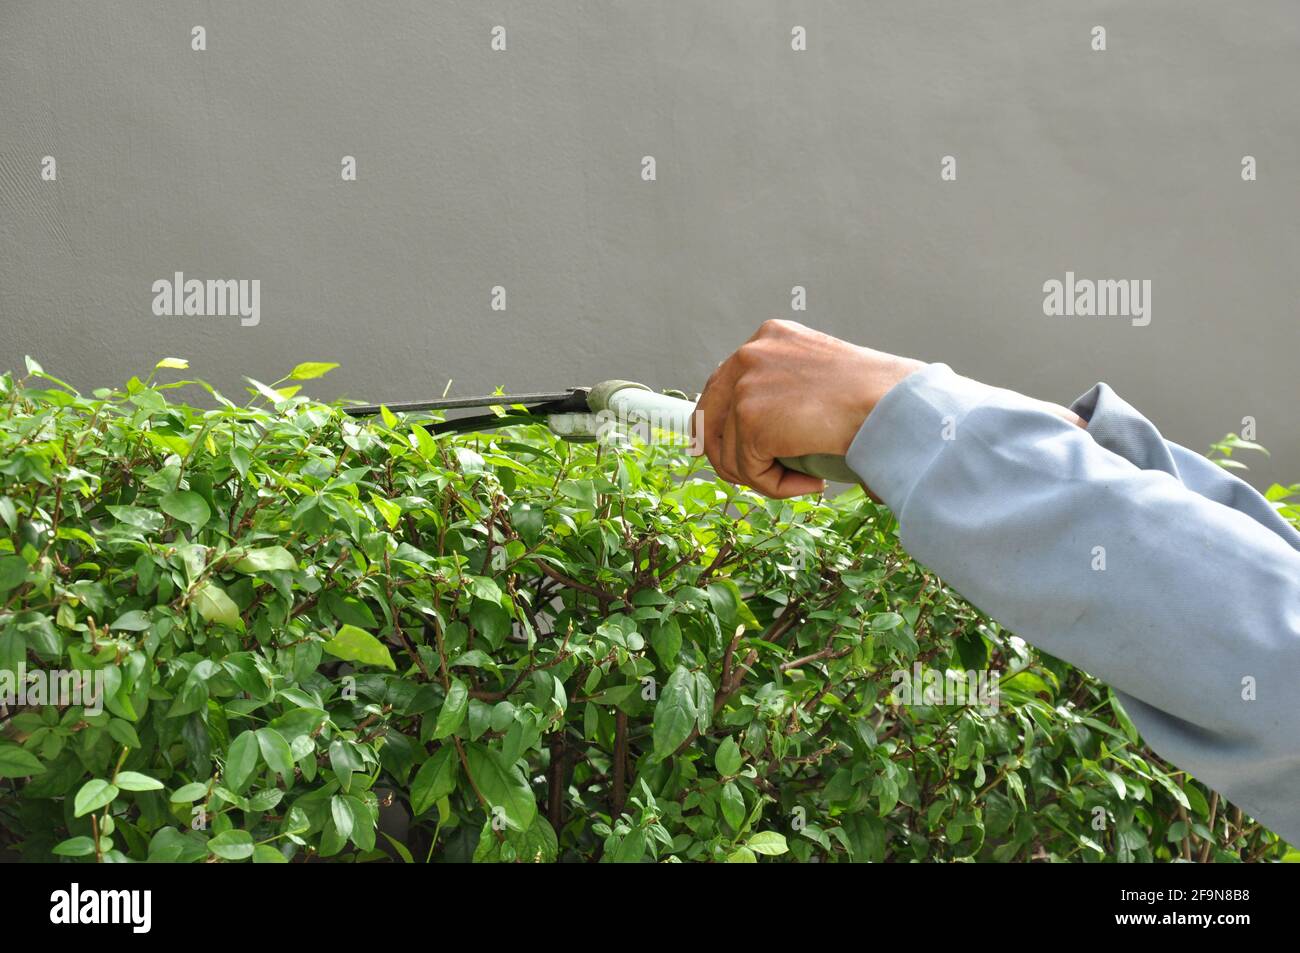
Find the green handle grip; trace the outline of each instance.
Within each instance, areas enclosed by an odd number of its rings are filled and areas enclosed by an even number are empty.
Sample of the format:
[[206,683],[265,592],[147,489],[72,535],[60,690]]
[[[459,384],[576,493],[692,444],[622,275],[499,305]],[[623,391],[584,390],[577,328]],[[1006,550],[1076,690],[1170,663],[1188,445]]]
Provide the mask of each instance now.
[[834,454],[814,453],[792,458],[786,457],[779,458],[779,462],[788,469],[807,474],[828,481],[854,484],[861,483],[861,478],[848,466],[844,456]]
[[[588,404],[593,413],[609,412],[630,423],[649,421],[656,427],[685,436],[691,434],[691,421],[696,405],[691,401],[655,392],[641,384],[619,380],[610,380],[594,385],[588,396]],[[833,482],[860,483],[860,479],[848,466],[843,455],[816,453],[790,458],[780,458],[779,462],[789,469]]]

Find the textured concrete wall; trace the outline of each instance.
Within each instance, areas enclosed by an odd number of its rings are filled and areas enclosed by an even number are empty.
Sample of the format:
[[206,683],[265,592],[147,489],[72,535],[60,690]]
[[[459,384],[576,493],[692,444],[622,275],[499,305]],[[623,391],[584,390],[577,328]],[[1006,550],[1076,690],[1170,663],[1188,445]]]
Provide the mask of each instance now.
[[[1300,479],[1300,415],[1295,414],[1300,234],[1300,7],[1293,0],[1097,2],[814,2],[810,0],[661,0],[657,2],[335,2],[107,3],[6,0],[0,11],[0,357],[10,366],[28,353],[81,386],[120,382],[166,354],[190,358],[195,374],[233,391],[244,374],[272,380],[301,359],[341,361],[315,392],[387,400],[494,387],[543,388],[621,376],[690,389],[764,317],[790,315],[791,287],[807,287],[806,324],[1062,402],[1104,378],[1178,440],[1199,449],[1253,415],[1274,459],[1257,464],[1254,480]],[[236,317],[156,317],[151,284],[174,274],[261,281],[260,323],[245,328]],[[1151,280],[1151,321],[1043,315],[1044,281],[1078,277]],[[1244,155],[1257,157],[1258,181],[1242,181]],[[357,181],[342,180],[342,156],[357,157]],[[490,288],[506,288],[506,311],[490,309]],[[956,181],[941,180],[942,156],[956,157]],[[807,51],[791,50],[793,26],[807,29]],[[506,52],[489,47],[495,25],[506,27]],[[206,28],[206,51],[191,50],[193,26]],[[644,155],[656,157],[656,181],[641,178]],[[1106,27],[1106,51],[1092,50],[1094,25]],[[56,158],[57,180],[41,179],[44,156]]]

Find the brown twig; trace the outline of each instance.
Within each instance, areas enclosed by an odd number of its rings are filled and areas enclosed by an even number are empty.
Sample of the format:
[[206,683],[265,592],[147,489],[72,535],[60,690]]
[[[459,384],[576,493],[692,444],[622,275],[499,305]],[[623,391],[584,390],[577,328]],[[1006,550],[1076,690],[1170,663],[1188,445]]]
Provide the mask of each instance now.
[[1210,803],[1210,808],[1208,826],[1211,836],[1204,840],[1198,858],[1198,863],[1207,863],[1214,838],[1214,826],[1216,821],[1220,798],[1218,792],[1213,792]]

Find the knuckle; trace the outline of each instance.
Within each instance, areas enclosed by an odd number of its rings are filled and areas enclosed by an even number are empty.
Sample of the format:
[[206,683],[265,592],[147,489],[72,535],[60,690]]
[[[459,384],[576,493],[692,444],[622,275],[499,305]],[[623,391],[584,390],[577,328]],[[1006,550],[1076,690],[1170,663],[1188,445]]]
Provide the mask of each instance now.
[[786,337],[799,334],[810,330],[805,326],[797,321],[781,318],[773,318],[764,322],[760,329],[760,336],[767,337]]
[[744,375],[763,368],[772,355],[772,347],[770,343],[760,339],[756,339],[742,346],[733,357],[738,373],[738,381],[744,379]]
[[761,419],[765,411],[765,401],[758,390],[753,385],[743,384],[738,386],[733,404],[733,412],[739,421],[745,424],[751,424]]

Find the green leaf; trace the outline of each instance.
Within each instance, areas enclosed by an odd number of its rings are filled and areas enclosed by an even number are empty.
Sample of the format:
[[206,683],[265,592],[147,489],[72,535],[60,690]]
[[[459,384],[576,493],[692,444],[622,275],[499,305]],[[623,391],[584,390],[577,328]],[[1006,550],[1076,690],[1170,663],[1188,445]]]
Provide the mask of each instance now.
[[514,504],[511,508],[511,523],[527,545],[532,546],[540,539],[545,527],[545,512],[542,507],[522,502]]
[[634,828],[623,837],[616,848],[611,859],[613,863],[638,863],[644,858],[646,845],[645,832],[639,828]]
[[371,500],[389,528],[395,528],[401,517],[401,506],[372,492]]
[[874,631],[889,631],[897,628],[905,622],[902,616],[895,612],[890,611],[877,614],[871,617],[869,624],[870,629]]
[[411,864],[415,862],[410,850],[400,841],[391,836],[385,831],[380,830],[379,833],[381,833],[394,851],[398,853],[404,863]]
[[245,379],[254,386],[250,393],[255,393],[260,395],[269,401],[273,406],[277,406],[291,395],[275,389],[255,379],[246,377]]
[[739,623],[748,629],[757,629],[761,627],[758,621],[746,603],[740,589],[733,580],[725,579],[710,584],[708,588],[709,598],[720,625],[726,631],[734,631]]
[[51,850],[56,856],[76,857],[89,856],[95,854],[95,844],[91,837],[83,836],[78,836],[70,838],[59,843]]
[[660,761],[672,755],[690,734],[699,715],[693,674],[684,666],[678,665],[668,680],[655,706],[653,736],[653,760]]
[[165,525],[165,519],[163,515],[153,510],[127,505],[110,505],[105,507],[118,521],[150,533],[159,532]]
[[1125,798],[1127,793],[1126,785],[1123,778],[1115,772],[1107,770],[1103,770],[1103,774],[1115,790],[1117,795],[1121,800]]
[[119,718],[114,718],[110,723],[108,728],[110,736],[124,746],[129,748],[140,749],[143,745],[134,727],[128,722]]
[[365,769],[365,763],[357,751],[357,747],[337,736],[330,743],[329,750],[330,766],[344,792],[350,790],[354,773],[361,772]]
[[236,793],[244,793],[258,763],[259,747],[257,733],[252,730],[245,730],[232,742],[228,751],[223,776],[226,786]]
[[446,698],[439,713],[433,735],[435,740],[445,738],[454,733],[463,722],[468,709],[469,694],[467,684],[458,678],[452,678],[448,688]]
[[293,380],[304,380],[315,379],[323,376],[330,371],[340,366],[337,362],[304,362],[297,365],[288,377]]
[[0,594],[10,591],[23,583],[26,577],[29,568],[25,559],[16,555],[0,556]]
[[[852,861],[856,863],[879,862],[884,859],[886,846],[886,832],[884,822],[874,813],[868,811],[850,815],[844,818],[844,830],[849,842],[849,850]],[[1009,804],[1007,814],[1013,817]]]
[[438,801],[452,793],[456,787],[460,766],[454,746],[450,744],[442,745],[421,767],[411,786],[411,801],[412,813],[417,817],[433,807]]
[[734,831],[738,831],[743,827],[746,814],[746,808],[743,795],[735,781],[727,781],[722,788],[720,798],[720,806],[724,818]]
[[341,624],[350,624],[363,629],[372,629],[378,627],[378,622],[369,607],[362,601],[333,592],[328,592],[324,601],[329,610]]
[[130,771],[120,771],[113,781],[119,789],[129,791],[142,791],[161,790],[164,786],[160,781],[141,773]]
[[387,647],[372,635],[353,625],[345,624],[339,629],[338,633],[324,645],[324,651],[340,659],[396,670],[396,666]]
[[484,637],[493,649],[499,649],[512,630],[512,620],[509,614],[499,603],[475,600],[469,615],[470,622],[476,631]]
[[238,571],[250,574],[259,572],[297,570],[297,562],[291,553],[282,546],[273,546],[248,551],[244,556],[233,564],[233,568]]
[[351,810],[344,797],[336,795],[330,799],[331,815],[339,838],[345,840],[351,836],[353,830],[354,818]]
[[781,833],[772,831],[763,831],[753,834],[746,842],[746,846],[756,853],[768,856],[778,856],[788,852],[788,847],[786,839]]
[[375,846],[376,830],[376,817],[366,805],[356,796],[349,795],[341,798],[345,808],[351,816],[351,825],[349,836],[355,846],[360,850],[364,852],[372,850]]
[[172,357],[166,357],[156,363],[155,368],[182,369],[188,369],[190,365],[188,361],[184,359]]
[[118,795],[119,791],[117,787],[103,779],[94,779],[85,783],[80,789],[74,799],[74,816],[80,817],[93,812],[113,802]]
[[662,666],[668,668],[674,667],[683,644],[680,626],[671,616],[660,621],[652,633],[650,639],[652,647]]
[[15,504],[9,496],[0,495],[0,518],[11,533],[17,530],[18,524],[18,516]]
[[196,590],[193,600],[194,607],[205,621],[220,623],[239,630],[244,628],[237,605],[222,588],[211,582],[205,582]]
[[500,587],[494,579],[484,576],[471,576],[467,581],[471,592],[478,598],[490,602],[500,602],[502,595]]
[[414,422],[411,426],[411,432],[418,453],[426,460],[436,459],[438,455],[438,444],[425,428]]
[[23,748],[9,744],[0,744],[0,778],[13,778],[28,777],[43,773],[47,768],[32,754]]
[[191,526],[195,532],[202,528],[211,517],[210,508],[202,496],[192,491],[175,490],[162,496],[159,502],[163,512],[177,520]]
[[256,813],[269,811],[278,805],[284,797],[284,792],[277,788],[266,788],[252,795],[248,800],[250,812]]
[[1050,696],[1052,692],[1050,688],[1042,678],[1032,672],[1022,670],[1010,678],[1001,680],[999,687],[1003,690],[1011,690],[1034,694],[1042,693]]
[[501,816],[511,829],[522,832],[528,829],[537,813],[537,804],[528,781],[515,764],[506,764],[499,751],[478,745],[468,745],[466,751],[471,776],[496,816]]
[[289,744],[281,733],[274,728],[264,727],[256,730],[256,738],[263,758],[270,768],[288,782],[294,778],[294,760]]
[[715,768],[721,776],[732,776],[738,773],[743,763],[743,757],[734,738],[729,736],[719,745],[715,757]]
[[[173,792],[169,800],[173,803],[191,803],[206,796],[208,789],[208,784],[201,782],[191,782]],[[229,780],[227,775],[227,784]]]
[[122,631],[147,631],[151,625],[151,621],[147,612],[138,609],[129,611],[119,616],[111,623],[110,628]]
[[1188,801],[1190,809],[1194,815],[1206,819],[1209,817],[1209,804],[1200,790],[1193,784],[1187,783],[1182,790]]
[[218,834],[208,842],[208,850],[216,856],[226,860],[246,860],[254,854],[254,843],[252,837],[247,831],[236,829],[231,829]]

